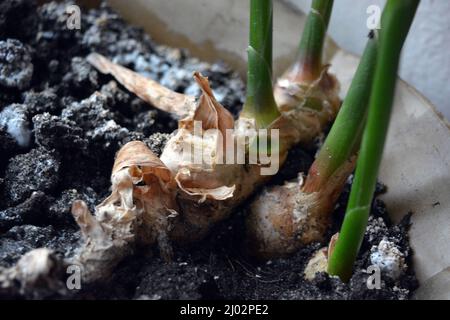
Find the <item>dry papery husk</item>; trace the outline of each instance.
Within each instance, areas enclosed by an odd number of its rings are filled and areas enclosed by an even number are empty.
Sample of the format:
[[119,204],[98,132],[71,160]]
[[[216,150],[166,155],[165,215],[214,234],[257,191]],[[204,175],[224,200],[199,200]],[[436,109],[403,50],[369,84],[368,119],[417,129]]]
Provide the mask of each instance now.
[[136,242],[147,244],[158,243],[163,257],[170,260],[171,254],[171,248],[168,238],[170,222],[176,215],[177,208],[173,191],[174,183],[171,173],[158,157],[153,154],[144,143],[136,140],[125,145],[118,153],[114,165],[111,177],[112,185],[112,194],[96,207],[96,216],[92,216],[84,202],[76,200],[72,207],[72,213],[81,229],[85,241],[71,262],[82,266],[83,270],[84,281],[96,280],[108,275],[122,258],[132,253]]
[[250,206],[250,212],[246,220],[247,240],[251,249],[250,253],[259,258],[267,259],[286,256],[296,251],[303,246],[310,243],[324,240],[324,236],[331,222],[331,216],[336,202],[348,178],[355,166],[355,156],[339,168],[328,180],[313,191],[307,190],[305,180],[300,176],[296,182],[289,182],[281,186],[273,186],[263,191]]
[[[297,66],[295,65],[277,80],[274,90],[274,96],[279,109],[282,115],[278,121],[277,127],[284,128],[283,133],[288,135],[283,139],[294,144],[299,143],[305,144],[309,143],[322,133],[326,126],[335,119],[340,107],[341,103],[339,96],[340,86],[336,77],[328,72],[329,65],[324,66],[318,78],[313,80],[304,79],[297,74]],[[311,107],[311,102],[320,107],[317,109]]]
[[[235,129],[235,123],[231,114],[215,99],[207,79],[195,72],[194,77],[201,88],[203,93],[199,101],[198,107],[193,116],[180,121],[178,132],[169,140],[161,156],[161,160],[165,163],[174,175],[178,188],[177,201],[180,207],[180,215],[171,235],[175,241],[186,242],[199,240],[204,237],[213,225],[227,218],[234,208],[245,199],[263,182],[270,178],[260,174],[261,166],[257,164],[237,164],[234,157],[232,163],[225,163],[225,152],[227,148],[234,148],[235,142],[249,130],[254,129],[251,125],[247,128],[233,131],[232,135],[227,134],[227,129]],[[197,149],[203,154],[202,161],[194,161],[190,153],[182,152],[191,149]],[[201,125],[201,135],[196,135],[194,128],[196,122]]]
[[[276,164],[237,164],[224,164],[225,149],[255,131],[255,122],[251,119],[240,118],[235,122],[232,115],[216,100],[207,80],[198,73],[193,75],[203,92],[198,102],[192,97],[176,93],[132,71],[113,63],[99,54],[91,54],[87,60],[100,71],[114,76],[116,80],[145,101],[162,110],[170,113],[179,119],[179,129],[167,143],[160,159],[142,142],[137,141],[129,142],[118,152],[111,176],[112,188],[111,195],[96,207],[96,214],[92,215],[83,201],[77,201],[73,204],[72,213],[82,232],[84,241],[73,258],[51,262],[60,266],[75,264],[82,268],[82,282],[87,283],[107,278],[122,259],[134,251],[136,244],[151,245],[157,243],[164,258],[170,259],[172,253],[170,242],[186,243],[202,239],[214,224],[227,218],[235,207],[250,196],[260,185],[270,179],[271,175],[261,175],[261,169],[270,165],[281,166],[286,157],[289,147],[299,142],[308,142],[312,139],[311,128],[315,128],[317,135],[328,122],[334,119],[335,111],[325,110],[321,112],[299,108],[282,109],[282,116],[273,123],[271,128],[279,129],[280,143],[282,147]],[[39,285],[26,280],[20,272],[14,271],[19,267],[20,262],[15,266],[0,272],[0,287],[8,288],[15,282],[24,283],[28,290]],[[30,267],[27,271],[34,278],[51,280],[51,275],[47,269]],[[183,152],[187,148],[200,148],[203,152],[202,162],[194,161],[190,155]],[[201,122],[201,135],[196,135],[196,120]],[[313,83],[307,92],[316,94]],[[235,129],[232,135],[227,135],[227,129]],[[51,254],[46,254],[48,263],[53,259]],[[40,252],[33,250],[29,254],[33,256]],[[291,121],[289,117],[295,117],[296,121]],[[247,141],[246,148],[251,143]]]
[[92,65],[102,73],[113,75],[117,80],[121,84],[130,91],[134,93],[143,100],[151,104],[156,106],[160,109],[169,113],[180,119],[190,116],[196,110],[195,97],[178,93],[158,84],[158,83],[153,80],[144,77],[120,65],[113,63],[105,57],[96,53],[92,53],[85,58]]

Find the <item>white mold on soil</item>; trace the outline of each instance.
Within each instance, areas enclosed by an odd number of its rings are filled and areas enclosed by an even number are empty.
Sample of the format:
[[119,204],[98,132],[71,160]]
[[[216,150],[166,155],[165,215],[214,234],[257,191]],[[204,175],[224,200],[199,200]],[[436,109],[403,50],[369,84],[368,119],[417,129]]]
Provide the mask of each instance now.
[[0,127],[5,128],[8,133],[17,141],[18,145],[25,148],[29,146],[31,135],[30,124],[27,118],[26,114],[26,110],[24,106],[19,104],[13,104],[6,107],[0,114]]
[[379,267],[383,275],[387,276],[394,280],[398,279],[407,269],[407,265],[405,261],[405,257],[396,244],[383,238],[377,246],[373,246],[371,250],[371,254],[370,258],[372,264]]

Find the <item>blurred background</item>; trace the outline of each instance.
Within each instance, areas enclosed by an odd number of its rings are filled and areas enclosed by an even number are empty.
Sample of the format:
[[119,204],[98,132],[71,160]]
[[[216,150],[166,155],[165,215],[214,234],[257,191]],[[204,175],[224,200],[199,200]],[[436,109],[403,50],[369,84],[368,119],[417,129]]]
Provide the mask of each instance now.
[[[448,15],[450,11],[450,0],[422,0],[408,38],[405,44],[400,73],[400,77],[412,85],[428,98],[445,117],[450,121],[450,19]],[[365,47],[367,31],[366,22],[369,15],[366,11],[370,5],[377,5],[383,8],[385,0],[335,0],[333,12],[330,23],[329,32],[338,45],[351,52],[360,55]],[[278,0],[286,3],[296,9],[308,12],[312,0]]]

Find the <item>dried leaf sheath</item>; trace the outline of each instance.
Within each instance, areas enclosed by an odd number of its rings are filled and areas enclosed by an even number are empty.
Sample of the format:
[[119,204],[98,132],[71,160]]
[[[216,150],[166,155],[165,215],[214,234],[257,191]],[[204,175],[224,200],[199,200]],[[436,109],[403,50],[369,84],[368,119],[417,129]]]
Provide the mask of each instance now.
[[309,143],[322,132],[328,124],[334,120],[339,110],[341,102],[339,96],[340,86],[335,76],[328,73],[329,66],[325,66],[318,78],[312,81],[299,81],[290,70],[277,81],[274,91],[275,99],[282,115],[278,120],[274,127],[283,128],[287,128],[282,131],[289,135],[283,139],[293,144],[300,143]]
[[[235,123],[232,116],[221,104],[217,102],[206,78],[202,77],[198,72],[193,75],[203,92],[196,110],[193,115],[181,120],[177,134],[169,140],[161,156],[161,160],[168,166],[174,175],[179,191],[176,199],[180,206],[180,213],[171,235],[172,239],[183,242],[200,240],[208,232],[212,225],[227,218],[234,207],[251,194],[257,185],[263,182],[266,178],[260,176],[260,166],[256,164],[245,167],[241,164],[225,164],[223,151],[229,146],[233,148],[239,132],[227,134],[227,129],[234,129]],[[184,150],[196,150],[201,154],[201,160],[194,159],[193,154]]]
[[[201,89],[202,93],[195,111],[190,115],[184,118],[179,121],[179,129],[176,135],[168,143],[161,157],[162,161],[175,173],[186,163],[198,162],[193,157],[193,152],[189,152],[183,153],[183,151],[189,151],[197,148],[198,152],[207,158],[207,163],[196,163],[196,165],[214,167],[217,162],[222,162],[220,158],[223,154],[221,147],[225,148],[226,144],[233,141],[227,141],[227,135],[226,130],[234,128],[234,119],[230,112],[226,109],[216,100],[210,87],[207,78],[203,77],[200,73],[196,72],[194,78]],[[181,162],[178,156],[183,156]],[[198,127],[194,128],[197,122]],[[219,141],[219,139],[224,139],[224,141]],[[206,131],[207,137],[204,136]]]
[[174,216],[176,207],[173,189],[175,185],[170,171],[164,165],[148,148],[143,142],[134,141],[125,145],[119,152],[116,158],[111,178],[112,182],[112,191],[110,196],[97,206],[95,217],[90,214],[86,205],[81,201],[76,201],[73,205],[72,212],[82,232],[85,242],[79,249],[72,262],[82,266],[84,277],[87,282],[103,278],[109,274],[121,259],[132,252],[136,241],[147,243],[158,242],[163,256],[170,259],[171,252],[167,234],[169,230],[169,219]]
[[150,79],[144,77],[139,74],[117,64],[113,63],[102,55],[95,53],[91,53],[86,60],[102,73],[107,74],[111,74],[119,82],[130,91],[134,93],[143,100],[149,103],[160,110],[170,113],[181,119],[186,117],[195,110],[195,98],[193,97],[178,93],[171,90]]

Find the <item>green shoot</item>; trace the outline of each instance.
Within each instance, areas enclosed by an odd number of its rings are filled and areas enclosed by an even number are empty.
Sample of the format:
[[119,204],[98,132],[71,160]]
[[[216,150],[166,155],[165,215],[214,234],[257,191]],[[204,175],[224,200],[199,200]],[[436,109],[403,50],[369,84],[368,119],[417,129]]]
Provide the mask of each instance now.
[[243,111],[244,116],[256,119],[257,128],[266,128],[276,119],[280,116],[273,94],[272,77],[272,39],[273,15],[272,0],[251,0],[250,7],[250,42],[248,50],[247,96]]
[[323,185],[327,183],[329,178],[347,161],[357,152],[365,123],[368,107],[372,82],[377,59],[378,43],[375,33],[371,33],[364,52],[346,97],[328,136],[309,172],[304,190],[307,192],[315,192]]
[[403,44],[413,20],[419,0],[388,0],[382,16],[379,53],[369,105],[369,113],[361,144],[361,148],[346,213],[339,237],[329,260],[328,271],[331,275],[337,275],[344,281],[348,281],[352,273],[352,268],[363,239],[368,219],[387,133],[393,102],[400,56]]
[[313,81],[319,77],[323,67],[322,63],[323,47],[330,18],[333,5],[333,0],[313,0],[312,3],[310,12],[307,19],[299,47],[298,59],[298,63],[295,67],[296,76],[304,80]]

